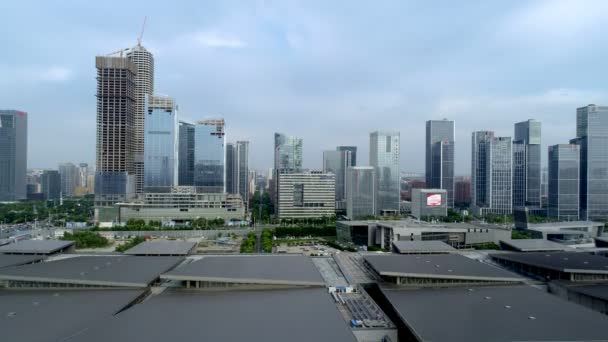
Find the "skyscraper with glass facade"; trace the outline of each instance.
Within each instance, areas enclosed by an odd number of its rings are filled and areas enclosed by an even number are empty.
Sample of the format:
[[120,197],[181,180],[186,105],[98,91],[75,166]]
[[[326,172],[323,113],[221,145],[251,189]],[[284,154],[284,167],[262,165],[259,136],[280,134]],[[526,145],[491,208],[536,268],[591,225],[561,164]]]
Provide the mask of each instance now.
[[294,136],[289,136],[279,133],[275,133],[274,138],[274,169],[279,171],[281,173],[287,173],[302,172],[302,153],[303,143],[302,139]]
[[448,208],[454,208],[454,171],[455,133],[454,121],[445,119],[441,120],[430,120],[426,122],[426,170],[425,174],[426,182],[426,187],[432,189],[445,189],[447,192],[447,202]]
[[27,113],[15,110],[0,110],[0,201],[14,201],[26,198],[27,146]]
[[194,186],[194,150],[195,146],[194,137],[194,131],[195,125],[181,121],[179,122],[178,155],[178,184],[181,186]]
[[398,214],[400,211],[400,132],[385,132],[377,131],[370,134],[370,145],[369,156],[370,165],[375,168],[376,182],[377,184],[376,189],[377,193],[376,198],[376,214]]
[[77,167],[73,163],[67,162],[65,163],[59,163],[58,168],[61,179],[61,190],[62,196],[67,197],[73,196],[76,188],[78,185],[80,175]]
[[230,194],[236,194],[238,191],[237,182],[238,184],[237,175],[237,164],[236,147],[234,143],[227,142],[226,145],[226,155],[225,159],[226,165],[226,192]]
[[345,181],[347,168],[352,166],[351,151],[349,150],[331,150],[323,152],[323,172],[328,173],[333,173],[335,176],[335,188],[336,210],[345,210]]
[[350,152],[350,165],[347,166],[356,166],[357,164],[357,147],[355,146],[337,146],[336,150],[339,151],[346,151]]
[[194,185],[199,192],[210,193],[225,193],[225,124],[224,119],[210,119],[197,122],[194,131],[194,140],[195,144],[194,151]]
[[133,62],[126,58],[118,57],[98,56],[96,58],[97,78],[97,127],[96,162],[97,169],[95,180],[95,201],[97,207],[113,205],[114,203],[126,200],[134,195],[135,189],[134,148],[135,102],[135,76],[137,69]]
[[376,189],[375,168],[370,166],[356,166],[347,168],[345,181],[346,215],[352,220],[363,219],[377,214],[375,209],[376,201],[375,197],[377,192]]
[[513,142],[513,207],[541,207],[541,122],[531,119],[526,121],[515,124],[515,138]]
[[495,214],[512,214],[512,142],[510,137],[495,137],[494,132],[488,131],[480,131],[472,133],[472,165],[471,169],[472,175],[471,179],[472,191],[471,190],[473,212],[478,215]]
[[146,99],[146,95],[150,95],[154,94],[154,59],[152,54],[139,43],[127,51],[127,58],[134,64],[136,71],[134,78],[135,85],[134,94],[135,103],[133,136],[134,166],[136,179],[135,189],[137,193],[143,192],[144,186],[144,150],[145,140],[144,135],[146,111],[145,113]]
[[249,141],[238,141],[235,143],[226,143],[226,192],[232,194],[240,194],[244,202],[247,203],[249,198],[249,170],[248,166],[249,150]]
[[548,217],[556,219],[560,221],[570,221],[579,220],[580,213],[579,210],[580,198],[579,194],[580,188],[580,146],[572,144],[559,144],[557,145],[549,146],[548,159]]
[[57,200],[60,198],[61,188],[61,177],[58,170],[44,170],[41,175],[41,191],[43,195],[46,200]]
[[145,94],[144,154],[144,192],[170,192],[172,187],[177,185],[178,173],[178,130],[177,107],[173,98],[166,96],[154,96]]
[[580,158],[581,162],[580,175],[580,217],[584,220],[594,220],[601,221],[608,220],[608,106],[598,106],[592,104],[577,109],[577,138],[571,142],[580,145]]

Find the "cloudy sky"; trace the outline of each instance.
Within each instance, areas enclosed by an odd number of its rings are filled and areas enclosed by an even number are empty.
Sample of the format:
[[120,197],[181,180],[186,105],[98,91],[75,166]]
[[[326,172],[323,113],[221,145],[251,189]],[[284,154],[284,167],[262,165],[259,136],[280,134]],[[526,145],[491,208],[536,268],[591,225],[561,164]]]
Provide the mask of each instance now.
[[591,103],[608,104],[606,69],[608,50],[606,46],[608,1],[562,0],[538,1],[250,1],[32,1],[22,0],[3,3],[0,18],[0,108],[25,110],[29,113],[29,167],[54,167],[61,161],[94,163],[95,133],[95,56],[135,45],[145,15],[148,19],[143,44],[155,54],[156,92],[176,97],[182,118],[193,120],[222,115],[227,121],[228,140],[251,140],[251,166],[260,170],[271,166],[273,131],[300,136],[304,139],[304,167],[320,168],[322,151],[340,145],[358,145],[361,163],[367,163],[370,130],[399,130],[401,134],[401,166],[404,171],[420,172],[424,170],[424,120],[447,118],[456,120],[456,174],[468,174],[470,167],[470,135],[474,130],[495,130],[498,135],[513,135],[513,123],[535,117],[543,123],[543,145],[567,142],[575,133],[575,108]]

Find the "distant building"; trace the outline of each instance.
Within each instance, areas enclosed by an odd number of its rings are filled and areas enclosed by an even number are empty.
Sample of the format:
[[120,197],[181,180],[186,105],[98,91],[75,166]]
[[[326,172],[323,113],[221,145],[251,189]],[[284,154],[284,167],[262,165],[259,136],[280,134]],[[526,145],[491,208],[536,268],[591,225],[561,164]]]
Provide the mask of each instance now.
[[370,166],[356,166],[346,168],[345,190],[346,208],[346,216],[351,219],[354,220],[376,215],[376,201],[375,197],[377,193],[376,188],[377,183],[375,177],[375,168]]
[[75,191],[78,185],[80,178],[79,169],[72,163],[68,162],[59,164],[58,168],[61,179],[61,192],[64,197],[70,197],[75,195]]
[[50,200],[57,200],[60,198],[61,188],[61,177],[58,170],[44,170],[41,176],[41,191],[43,194],[45,199]]
[[240,194],[244,201],[248,203],[250,190],[248,161],[249,155],[249,141],[238,141],[235,143],[226,143],[226,192],[232,194]]
[[515,124],[515,137],[513,143],[513,206],[519,207],[524,206],[537,207],[541,207],[541,122],[532,119]]
[[15,110],[0,110],[0,201],[12,201],[21,200],[26,198],[27,149],[27,113]]
[[195,125],[181,121],[179,122],[178,157],[178,184],[181,186],[194,186],[194,158],[195,140],[194,131]]
[[433,189],[445,189],[447,192],[447,205],[450,209],[454,207],[454,172],[455,134],[454,121],[445,119],[443,120],[430,120],[426,122],[426,187]]
[[488,131],[480,131],[472,133],[472,175],[471,179],[472,187],[472,208],[476,215],[497,214],[503,215],[512,213],[512,145],[510,137],[495,137],[494,132]]
[[330,217],[335,215],[335,176],[332,174],[328,174],[320,172],[311,172],[307,173],[282,173],[278,175],[278,189],[277,187],[278,201],[277,212],[279,219],[292,218],[309,218]]
[[279,133],[275,133],[274,138],[274,169],[281,173],[288,173],[292,172],[296,173],[302,171],[302,150],[303,144],[302,139],[294,136],[289,136]]
[[454,199],[456,207],[468,207],[471,203],[471,177],[458,177],[455,182],[455,194]]
[[337,151],[328,150],[330,151],[323,151],[323,172],[328,173],[334,173],[336,180],[335,195],[336,205],[336,209],[343,212],[346,208],[345,187],[345,181],[347,169],[348,167],[352,166],[351,152],[347,150],[343,151],[335,150]]
[[357,166],[357,147],[355,146],[337,146],[336,150],[339,151],[346,151],[350,152],[350,162],[351,162],[349,166]]
[[400,210],[400,132],[381,132],[377,131],[370,134],[370,165],[376,168],[376,180],[377,184],[376,207],[377,214],[399,214]]
[[197,122],[194,131],[194,139],[195,143],[194,154],[194,184],[200,193],[225,193],[225,123],[224,119],[209,119]]
[[448,202],[447,197],[448,197],[446,189],[414,189],[412,194],[411,209],[412,216],[419,219],[426,217],[443,217],[447,216]]
[[228,142],[226,144],[226,154],[225,158],[226,164],[226,192],[230,194],[234,194],[238,192],[237,186],[237,178],[236,147],[234,143]]
[[96,56],[97,80],[97,129],[96,162],[97,170],[95,180],[95,201],[97,207],[106,206],[131,198],[135,192],[135,169],[134,165],[135,145],[135,107],[136,103],[135,92],[135,76],[137,72],[137,68],[130,59],[120,57]]
[[179,134],[178,130],[177,109],[174,99],[166,96],[153,96],[145,94],[144,159],[144,188],[145,192],[170,192],[171,187],[178,185],[178,144]]
[[135,67],[136,71],[133,79],[135,84],[134,93],[135,107],[133,119],[133,134],[134,166],[136,177],[136,184],[135,189],[137,193],[143,192],[144,188],[144,135],[146,116],[146,95],[150,95],[154,94],[154,60],[153,55],[139,43],[127,51],[127,58],[132,62]]
[[548,164],[549,168],[548,187],[548,216],[559,221],[578,221],[580,214],[579,210],[580,198],[579,194],[580,188],[580,145],[561,144],[557,145],[549,146]]
[[592,104],[577,109],[577,138],[571,142],[580,145],[580,155],[581,163],[580,176],[581,180],[580,185],[580,207],[581,219],[603,221],[608,220],[608,176],[607,172],[608,164],[608,159],[605,152],[608,151],[608,106],[597,106]]

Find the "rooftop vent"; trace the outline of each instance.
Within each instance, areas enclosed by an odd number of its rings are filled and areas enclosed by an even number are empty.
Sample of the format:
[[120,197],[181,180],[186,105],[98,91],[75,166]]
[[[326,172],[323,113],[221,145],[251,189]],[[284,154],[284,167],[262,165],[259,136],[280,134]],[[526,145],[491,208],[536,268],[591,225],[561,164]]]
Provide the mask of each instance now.
[[529,316],[528,319],[533,320],[537,319],[536,318],[535,316]]
[[8,318],[12,318],[16,316],[17,313],[15,312],[9,312],[7,315]]
[[507,309],[510,309],[512,307],[509,305],[505,305],[506,310]]

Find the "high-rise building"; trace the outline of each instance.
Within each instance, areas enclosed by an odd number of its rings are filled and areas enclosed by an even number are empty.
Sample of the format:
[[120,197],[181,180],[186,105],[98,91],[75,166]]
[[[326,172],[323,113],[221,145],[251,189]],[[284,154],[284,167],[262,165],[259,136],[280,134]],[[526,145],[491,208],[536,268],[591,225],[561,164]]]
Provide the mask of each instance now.
[[61,177],[59,171],[55,170],[44,170],[41,175],[41,191],[45,199],[50,200],[56,200],[60,199],[61,187]]
[[513,143],[513,207],[535,207],[537,208],[541,206],[541,122],[531,119],[526,121],[515,124],[515,137]]
[[123,57],[117,57],[97,56],[96,59],[97,77],[97,126],[96,161],[97,170],[95,180],[95,196],[96,206],[108,206],[132,197],[135,190],[134,145],[135,81],[136,67],[131,60]]
[[454,200],[455,206],[460,207],[469,207],[471,203],[471,179],[468,175],[467,177],[459,177],[455,179],[455,191]]
[[0,110],[0,201],[14,201],[26,198],[27,149],[27,113],[15,110]]
[[347,167],[353,167],[357,165],[357,147],[355,146],[337,146],[337,151],[346,151],[350,152],[350,163]]
[[79,163],[78,168],[78,175],[77,186],[79,187],[86,188],[88,187],[88,183],[87,179],[90,172],[89,167],[87,163]]
[[247,206],[249,199],[250,195],[249,184],[249,141],[236,141],[236,162],[237,168],[236,172],[237,178],[237,184],[236,188],[239,195],[240,194],[246,206]]
[[608,106],[598,106],[592,104],[577,109],[577,138],[571,142],[580,145],[580,158],[581,162],[580,175],[580,216],[582,220],[590,220],[603,221],[608,220]]
[[336,182],[335,191],[336,208],[338,211],[346,209],[345,184],[346,172],[348,167],[352,167],[351,150],[330,150],[323,152],[323,172],[328,173],[334,173]]
[[275,133],[274,156],[274,169],[279,171],[280,173],[301,172],[302,170],[302,147],[303,143],[301,138],[286,135],[279,133]]
[[194,139],[195,143],[194,154],[194,186],[196,186],[199,192],[208,193],[225,193],[225,124],[224,119],[209,119],[197,122],[194,131]]
[[307,218],[330,217],[335,215],[335,176],[332,174],[327,174],[315,171],[307,173],[278,173],[278,189],[277,187],[278,199],[277,212],[279,219],[292,218]]
[[432,189],[445,189],[447,192],[447,204],[448,208],[454,208],[454,174],[455,132],[454,121],[445,119],[441,120],[430,120],[426,122],[426,170],[425,174],[426,182],[426,187]]
[[64,163],[60,163],[58,167],[59,172],[61,179],[61,190],[62,196],[66,197],[70,197],[75,195],[75,191],[78,185],[79,179],[79,171],[77,167],[73,163],[68,162]]
[[145,94],[145,101],[144,150],[144,192],[169,192],[173,186],[178,185],[178,131],[177,106],[173,98],[166,96],[153,96]]
[[194,153],[195,143],[194,132],[195,125],[186,122],[180,121],[179,126],[178,161],[178,182],[180,186],[194,186]]
[[234,143],[228,142],[226,144],[226,155],[225,159],[226,163],[226,192],[230,194],[235,194],[238,192],[237,185],[238,182],[236,178],[237,178],[236,147]]
[[134,166],[136,177],[136,192],[139,193],[143,192],[144,186],[144,140],[146,95],[150,95],[154,94],[154,59],[152,54],[139,43],[135,46],[127,51],[127,58],[134,64],[136,71],[134,78],[135,86],[134,93],[135,101],[134,124]]
[[573,221],[579,219],[580,163],[580,146],[572,144],[559,144],[557,145],[549,146],[548,159],[548,205],[547,216],[561,221]]
[[383,214],[387,213],[394,214],[399,214],[400,210],[400,132],[381,132],[377,131],[370,134],[370,145],[369,156],[370,165],[375,168],[376,182],[377,182],[376,209],[376,214]]
[[512,214],[512,143],[510,137],[495,137],[494,132],[488,131],[481,131],[472,133],[472,175],[471,179],[472,189],[472,208],[475,214],[479,215],[494,214]]
[[375,197],[377,193],[376,189],[375,168],[370,166],[355,166],[347,168],[345,183],[346,215],[352,220],[362,219],[368,217],[376,215],[376,199]]

